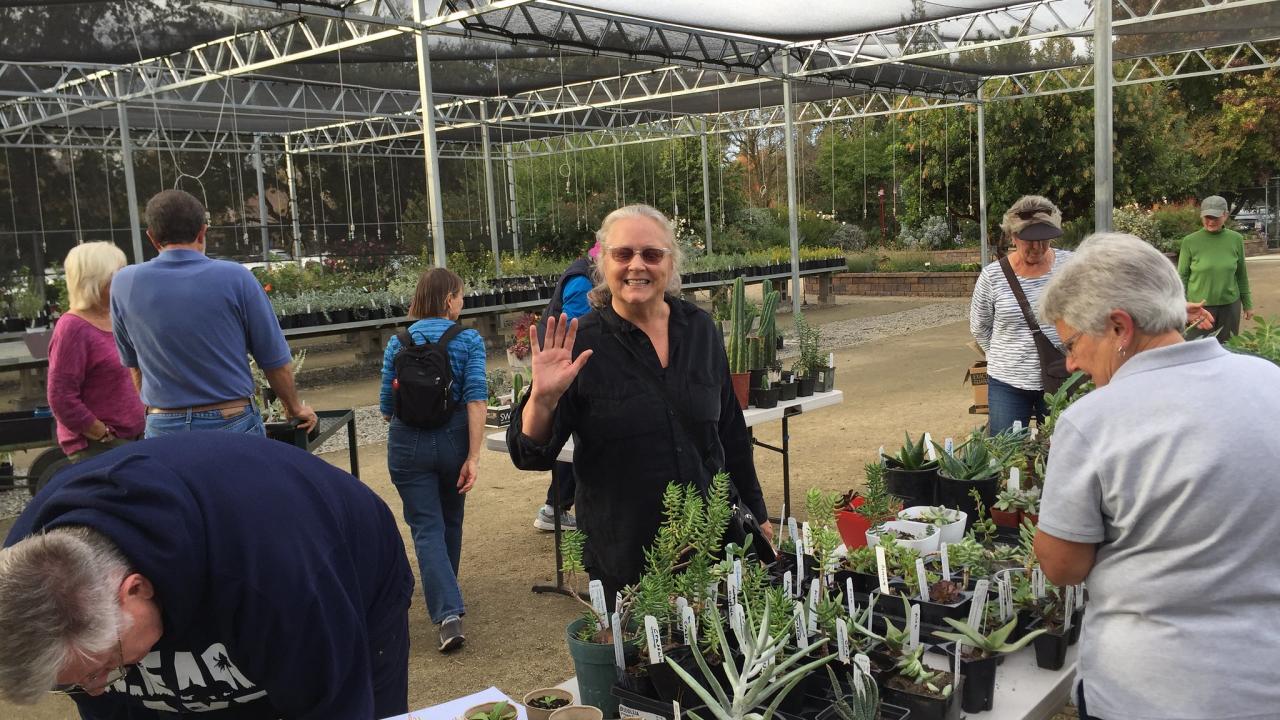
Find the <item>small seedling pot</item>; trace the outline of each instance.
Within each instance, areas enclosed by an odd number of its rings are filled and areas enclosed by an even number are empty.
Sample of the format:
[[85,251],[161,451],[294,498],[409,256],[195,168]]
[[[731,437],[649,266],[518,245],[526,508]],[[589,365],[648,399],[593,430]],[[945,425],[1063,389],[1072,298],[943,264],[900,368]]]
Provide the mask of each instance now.
[[1020,524],[1020,511],[1012,511],[1012,512],[1000,510],[993,507],[990,510],[990,514],[996,525],[1000,527],[1017,528]]
[[1064,665],[1068,647],[1067,638],[1060,629],[1056,633],[1048,632],[1038,636],[1032,641],[1034,645],[1038,668],[1054,671],[1060,670]]
[[[939,542],[951,544],[959,542],[963,540],[968,515],[962,510],[948,509],[953,517],[958,518],[950,522],[942,525],[938,525],[940,537]],[[924,523],[921,518],[934,508],[927,506],[907,507],[898,513],[898,519]]]
[[798,385],[796,381],[779,383],[776,387],[779,389],[779,401],[789,401],[797,399]]
[[529,720],[549,720],[551,714],[558,708],[550,709],[541,708],[531,704],[537,700],[547,697],[553,697],[565,701],[561,708],[573,704],[573,696],[569,691],[554,687],[534,690],[526,694],[523,698],[523,702]]
[[815,377],[800,377],[797,382],[797,397],[808,397],[813,395],[815,391]]
[[[903,547],[914,549],[923,555],[937,551],[939,547],[940,535],[937,528],[927,524],[904,520],[895,520],[881,524],[884,529],[908,533],[917,537],[919,539],[898,539],[898,544]],[[867,547],[873,547],[879,544],[879,537],[875,528],[866,532]]]
[[962,711],[961,700],[965,678],[963,676],[954,682],[958,685],[949,697],[944,698],[928,695],[920,695],[889,686],[884,687],[881,697],[887,702],[907,708],[910,712],[909,716],[910,720],[960,720]]
[[[486,714],[492,711],[499,703],[504,701],[495,701],[479,704],[468,708],[459,718],[459,720],[470,720],[475,716],[479,714]],[[517,707],[512,703],[508,702],[506,711],[502,714],[502,720],[515,720],[518,715]]]
[[753,391],[754,395],[754,403],[757,408],[764,409],[776,408],[779,400],[779,390],[776,386],[768,389],[757,389]]
[[571,705],[559,709],[553,712],[550,716],[550,720],[603,720],[604,715],[600,709],[594,706],[580,705]]

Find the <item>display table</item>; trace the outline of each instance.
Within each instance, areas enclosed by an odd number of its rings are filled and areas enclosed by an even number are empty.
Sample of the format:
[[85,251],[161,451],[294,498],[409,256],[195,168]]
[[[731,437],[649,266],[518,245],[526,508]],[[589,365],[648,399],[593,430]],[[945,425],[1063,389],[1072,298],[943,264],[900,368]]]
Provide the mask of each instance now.
[[466,710],[476,705],[488,702],[506,701],[517,709],[517,720],[527,720],[527,715],[523,706],[491,685],[488,689],[467,696],[404,714],[391,717],[383,720],[458,720]]

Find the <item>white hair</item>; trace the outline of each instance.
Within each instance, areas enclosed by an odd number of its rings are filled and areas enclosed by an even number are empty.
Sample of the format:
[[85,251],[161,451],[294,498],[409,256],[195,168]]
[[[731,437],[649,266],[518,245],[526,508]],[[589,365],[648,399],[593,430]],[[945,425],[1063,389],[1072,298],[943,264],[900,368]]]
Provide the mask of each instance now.
[[664,240],[671,249],[672,271],[665,289],[665,294],[678,295],[682,286],[681,271],[683,260],[683,253],[675,238],[670,221],[662,212],[651,206],[643,204],[634,204],[615,209],[606,216],[596,234],[596,238],[602,247],[600,256],[592,267],[591,276],[594,286],[588,296],[590,305],[597,308],[609,305],[611,301],[611,292],[608,287],[604,269],[606,263],[613,262],[607,250],[609,233],[617,222],[625,219],[642,218],[654,221],[662,230]]
[[1118,309],[1128,313],[1139,331],[1152,335],[1183,329],[1186,317],[1185,297],[1182,283],[1174,265],[1154,247],[1133,235],[1120,233],[1098,233],[1085,238],[1067,265],[1056,272],[1041,296],[1038,311],[1041,320],[1052,322],[1062,321],[1088,334],[1098,334],[1105,331],[1110,313]]
[[122,250],[111,242],[90,242],[74,246],[66,257],[64,265],[68,290],[70,310],[84,311],[93,309],[101,303],[102,290],[109,285],[114,274],[128,263]]
[[118,589],[129,572],[128,562],[113,542],[100,533],[84,526],[65,526],[35,534],[0,552],[0,695],[17,704],[33,704],[54,686],[58,673],[76,658],[88,659],[116,648],[121,631],[128,628],[119,604]]

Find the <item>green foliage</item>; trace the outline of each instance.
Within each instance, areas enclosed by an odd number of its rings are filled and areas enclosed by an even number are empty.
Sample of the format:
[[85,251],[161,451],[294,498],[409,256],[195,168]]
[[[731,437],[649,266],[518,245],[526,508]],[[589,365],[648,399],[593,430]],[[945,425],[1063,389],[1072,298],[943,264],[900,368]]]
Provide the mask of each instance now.
[[1013,643],[1007,642],[1008,637],[1017,626],[1016,614],[1007,624],[985,635],[964,621],[948,617],[943,619],[958,632],[934,631],[935,636],[974,648],[976,656],[983,657],[999,654],[1016,652],[1045,632],[1042,628],[1029,633]]
[[998,531],[996,525],[989,515],[988,511],[977,488],[970,488],[968,494],[975,504],[976,510],[976,519],[965,539],[977,540],[981,538],[980,542],[987,547],[991,547],[994,543]]
[[750,371],[746,339],[750,327],[745,298],[745,286],[744,279],[740,276],[734,280],[730,293],[729,326],[729,335],[727,349],[729,368],[731,373],[741,373]]
[[879,263],[879,257],[872,253],[862,253],[849,256],[847,260],[847,271],[853,273],[868,273],[877,271]]
[[969,481],[983,480],[1000,474],[1007,456],[994,454],[984,435],[979,431],[971,435],[969,439],[956,448],[952,454],[946,453],[940,445],[934,444],[938,455],[939,472],[941,476],[952,480]]
[[488,711],[474,713],[466,720],[510,720],[516,717],[517,711],[505,701],[497,701]]
[[[849,693],[838,692],[832,704],[838,720],[876,720],[879,716],[879,692],[877,684],[869,676],[862,676],[861,681],[852,685]],[[826,671],[833,688],[841,688],[841,681],[828,665]],[[850,673],[860,673],[862,671],[855,666]]]
[[920,644],[900,657],[896,665],[898,675],[918,685],[924,686],[931,692],[945,698],[950,696],[953,687],[950,683],[941,688],[934,682],[937,678],[945,676],[949,677],[949,674],[939,671],[930,671],[923,662],[924,645]]
[[1129,206],[1117,207],[1113,209],[1112,231],[1131,234],[1153,245],[1162,252],[1169,252],[1177,249],[1166,244],[1152,215],[1137,206]]
[[[282,422],[286,417],[285,409],[281,400],[275,397],[261,409],[264,422]],[[271,388],[265,374],[258,366],[255,359],[250,355],[249,360],[250,371],[257,389],[257,393],[261,398],[263,390],[270,390]],[[304,365],[307,353],[306,349],[302,349],[292,355],[291,362],[291,373],[295,380]]]
[[906,470],[922,470],[937,467],[938,461],[927,459],[927,455],[924,435],[917,441],[913,441],[909,433],[904,433],[904,443],[897,454],[887,458],[895,467]]
[[1226,344],[1231,350],[1242,352],[1258,356],[1280,365],[1280,318],[1274,319],[1269,319],[1257,314],[1254,319],[1255,325],[1253,329],[1244,331],[1230,338]]
[[953,239],[949,229],[947,219],[939,215],[934,215],[926,218],[914,227],[904,227],[898,238],[899,243],[902,247],[923,250],[938,250],[953,246]]
[[820,355],[821,331],[818,327],[809,323],[803,313],[795,313],[793,324],[797,339],[797,344],[799,355],[792,365],[792,369],[798,377],[816,377],[817,369],[823,366],[823,359]]
[[887,518],[896,517],[897,512],[901,509],[901,502],[888,492],[884,476],[885,466],[879,462],[864,464],[865,483],[862,495],[864,503],[853,510],[873,524],[881,522]]

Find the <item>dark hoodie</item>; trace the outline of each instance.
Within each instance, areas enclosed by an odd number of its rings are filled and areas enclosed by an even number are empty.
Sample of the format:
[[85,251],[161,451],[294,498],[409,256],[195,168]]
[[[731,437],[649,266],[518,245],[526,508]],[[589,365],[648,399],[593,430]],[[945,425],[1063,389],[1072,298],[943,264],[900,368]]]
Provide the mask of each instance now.
[[414,581],[394,517],[379,497],[350,475],[294,447],[260,437],[224,432],[191,432],[134,443],[67,469],[33,500],[6,539],[6,546],[42,529],[68,525],[87,525],[107,535],[155,588],[163,622],[163,636],[142,663],[102,696],[77,698],[83,718],[113,720],[174,717],[150,708],[197,713],[206,719],[311,718],[364,720],[383,716],[384,704],[374,699],[386,683],[404,683],[404,660],[388,662],[377,651],[403,642]]

